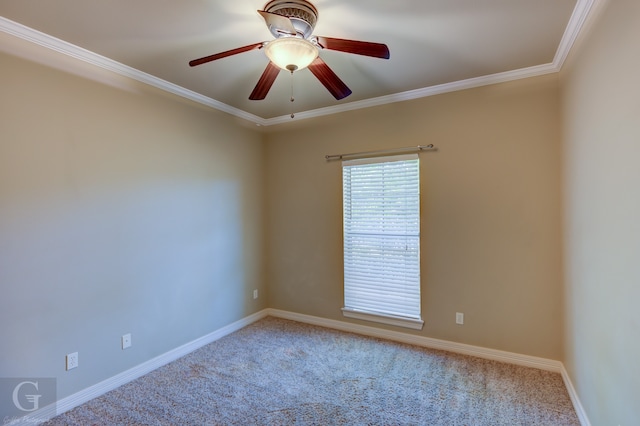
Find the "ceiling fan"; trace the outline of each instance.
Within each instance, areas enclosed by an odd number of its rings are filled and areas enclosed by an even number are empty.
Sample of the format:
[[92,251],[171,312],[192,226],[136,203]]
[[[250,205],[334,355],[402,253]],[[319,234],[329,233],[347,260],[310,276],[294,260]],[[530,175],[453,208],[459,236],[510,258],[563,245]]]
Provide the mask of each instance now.
[[192,67],[248,51],[264,48],[266,54],[270,61],[249,97],[252,100],[261,100],[265,98],[282,68],[291,72],[308,67],[313,74],[338,101],[353,93],[345,84],[318,55],[320,50],[325,49],[385,59],[389,59],[390,55],[388,47],[384,44],[319,36],[312,35],[318,16],[317,9],[307,0],[272,0],[265,5],[263,10],[258,10],[276,40],[256,43],[193,60],[188,63]]

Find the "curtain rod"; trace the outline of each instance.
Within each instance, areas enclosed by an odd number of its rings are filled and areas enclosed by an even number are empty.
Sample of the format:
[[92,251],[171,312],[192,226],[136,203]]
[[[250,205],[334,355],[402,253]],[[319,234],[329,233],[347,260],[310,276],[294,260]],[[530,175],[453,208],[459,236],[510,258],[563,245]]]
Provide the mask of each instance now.
[[404,152],[427,151],[437,151],[437,148],[432,144],[427,145],[420,145],[413,147],[396,148],[394,149],[363,152],[352,153],[332,155],[326,155],[325,157],[326,161],[340,160],[348,158],[352,159],[357,158],[363,158],[367,157],[380,155],[385,154],[391,154]]

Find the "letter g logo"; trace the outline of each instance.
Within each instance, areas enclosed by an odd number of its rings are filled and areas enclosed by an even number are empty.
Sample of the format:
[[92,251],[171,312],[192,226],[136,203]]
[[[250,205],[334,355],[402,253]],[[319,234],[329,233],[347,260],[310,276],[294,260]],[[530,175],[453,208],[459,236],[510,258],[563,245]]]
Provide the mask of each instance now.
[[36,394],[28,395],[24,395],[28,402],[32,403],[32,408],[26,408],[21,405],[19,398],[19,394],[23,386],[28,385],[32,385],[38,392],[38,382],[24,381],[16,386],[13,391],[13,402],[16,407],[22,411],[29,412],[37,410],[39,407],[39,400],[42,395]]

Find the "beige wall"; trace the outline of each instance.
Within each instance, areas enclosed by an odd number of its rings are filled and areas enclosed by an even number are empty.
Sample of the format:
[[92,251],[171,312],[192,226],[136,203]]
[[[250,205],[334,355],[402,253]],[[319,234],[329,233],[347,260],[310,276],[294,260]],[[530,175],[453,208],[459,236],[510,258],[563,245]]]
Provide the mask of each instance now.
[[563,73],[565,202],[566,287],[566,315],[567,319],[565,364],[593,425],[627,425],[638,424],[640,413],[638,405],[640,390],[640,312],[638,305],[640,294],[640,86],[640,59],[638,44],[640,37],[640,2],[633,0],[612,0]]
[[[325,155],[434,143],[440,151],[421,154],[422,203],[422,308],[425,325],[421,335],[560,360],[562,355],[562,298],[560,186],[560,128],[557,76],[547,76],[362,110],[306,121],[297,128],[282,127],[267,135],[267,240],[269,305],[274,308],[342,320],[342,248],[341,163],[324,161]],[[465,312],[465,326],[455,325],[455,312]]]
[[[263,283],[262,136],[239,125],[224,114],[198,106],[127,79],[78,63],[74,68],[100,80],[95,81],[0,53],[0,372],[0,377],[57,377],[59,397],[65,397],[266,307],[266,299],[251,299],[254,287],[266,293]],[[65,354],[79,351],[80,368],[64,372]],[[120,336],[132,332],[133,346],[125,351],[120,349]],[[70,58],[61,58],[59,63],[70,65]],[[43,52],[51,60],[52,52]]]

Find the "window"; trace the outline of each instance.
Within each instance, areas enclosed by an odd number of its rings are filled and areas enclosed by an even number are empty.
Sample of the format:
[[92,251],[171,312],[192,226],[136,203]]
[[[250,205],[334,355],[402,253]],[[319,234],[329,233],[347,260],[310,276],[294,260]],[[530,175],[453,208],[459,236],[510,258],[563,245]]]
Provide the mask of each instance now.
[[343,215],[344,249],[344,305],[343,312],[345,316],[418,329],[422,328],[420,305],[420,218],[419,161],[417,154],[363,159],[343,162]]

